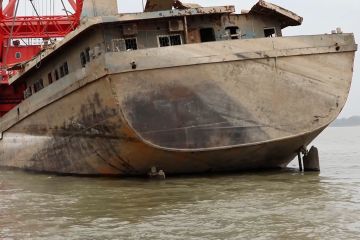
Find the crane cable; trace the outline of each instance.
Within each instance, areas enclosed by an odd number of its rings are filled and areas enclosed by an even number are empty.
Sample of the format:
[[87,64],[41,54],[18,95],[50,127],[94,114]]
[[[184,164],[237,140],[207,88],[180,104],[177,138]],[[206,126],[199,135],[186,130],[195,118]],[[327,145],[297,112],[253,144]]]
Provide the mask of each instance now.
[[64,4],[63,0],[61,0],[62,5],[64,9],[63,9],[65,12],[68,18],[69,18],[68,11],[66,8],[65,4]]
[[16,5],[14,12],[13,21],[12,19],[12,24],[10,32],[9,41],[8,39],[8,44],[5,55],[4,63],[3,65],[7,67],[7,59],[11,42],[13,35],[14,27],[18,9],[20,0],[17,0]]
[[[61,0],[62,5],[64,9],[63,9],[65,12],[68,19],[70,19],[69,14],[69,13],[73,14],[71,12],[67,10],[65,5],[63,1],[64,0]],[[74,30],[74,23],[72,20],[71,23],[72,21],[71,25],[71,29]]]
[[36,8],[33,3],[33,0],[29,0],[33,8],[33,9],[35,12],[38,18],[39,18],[39,22],[42,22],[40,20],[41,20],[38,12]]
[[[50,40],[50,37],[48,33],[47,32],[47,25],[44,25],[42,21],[41,22],[41,18],[36,8],[33,3],[33,0],[29,0],[39,20],[39,23],[44,26],[44,32],[48,37]],[[39,60],[36,64],[36,68],[40,68],[42,60],[42,56],[40,51],[39,55],[40,59]]]
[[44,24],[41,20],[41,18],[36,8],[33,3],[33,0],[29,0],[39,20],[39,23],[44,26],[44,32],[48,37],[50,40],[50,36],[47,32],[47,27],[49,26],[45,25]]

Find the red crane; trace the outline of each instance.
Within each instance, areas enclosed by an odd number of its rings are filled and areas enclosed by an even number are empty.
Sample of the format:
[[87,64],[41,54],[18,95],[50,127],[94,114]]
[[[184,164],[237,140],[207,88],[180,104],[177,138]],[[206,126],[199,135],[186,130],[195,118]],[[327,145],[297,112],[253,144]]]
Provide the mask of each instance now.
[[[66,15],[40,16],[33,2],[38,0],[23,0],[30,2],[37,16],[17,16],[18,9],[20,0],[10,0],[4,9],[3,6],[3,0],[0,0],[0,117],[17,105],[24,99],[23,92],[26,86],[20,85],[8,85],[9,74],[14,72],[7,70],[11,67],[19,63],[25,62],[36,56],[41,51],[42,46],[38,44],[21,44],[20,39],[24,42],[28,39],[41,39],[48,40],[52,38],[57,38],[65,36],[76,28],[79,24],[83,6],[83,0],[67,0],[74,13],[70,13],[64,8]],[[65,7],[63,0],[59,0],[58,4],[62,3],[63,7]]]

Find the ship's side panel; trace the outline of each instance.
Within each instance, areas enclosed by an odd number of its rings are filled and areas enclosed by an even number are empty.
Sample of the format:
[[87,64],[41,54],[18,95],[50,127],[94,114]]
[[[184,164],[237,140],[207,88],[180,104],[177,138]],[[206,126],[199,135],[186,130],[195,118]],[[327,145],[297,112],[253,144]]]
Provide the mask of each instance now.
[[3,133],[3,138],[0,142],[2,151],[0,162],[1,166],[17,167],[30,170],[67,173],[90,174],[109,174],[120,173],[125,169],[129,168],[125,160],[121,159],[116,152],[120,142],[120,137],[121,122],[118,117],[119,108],[114,100],[111,90],[109,80],[104,78],[75,91],[55,102],[37,111],[15,125]]
[[[288,51],[295,44],[285,40],[262,40],[225,42],[121,53],[107,54],[98,59],[97,67],[84,69],[90,73],[84,76],[82,70],[46,88],[19,105],[19,111],[13,110],[2,119],[0,126],[2,137],[0,141],[0,166],[15,167],[31,170],[62,173],[132,175],[146,174],[153,165],[170,173],[195,173],[213,171],[234,171],[248,169],[285,167],[301,147],[310,143],[339,113],[345,103],[351,81],[354,56],[354,50],[334,50],[336,45],[319,49],[311,48],[320,37],[304,38],[293,38],[299,49]],[[259,45],[273,52],[254,51]],[[136,62],[135,70],[131,65],[132,60]],[[330,36],[327,44],[332,44],[333,40]]]
[[205,151],[170,151],[156,147],[142,141],[137,134],[123,117],[120,107],[114,97],[115,92],[110,90],[118,79],[114,76],[109,78],[103,78],[76,91],[38,111],[5,132],[1,141],[1,157],[0,166],[13,167],[34,171],[64,173],[106,175],[145,175],[153,165],[163,170],[169,174],[232,171],[251,169],[284,167],[294,156],[298,147],[310,142],[320,131],[287,139],[255,145],[225,149],[216,149]]
[[[41,80],[44,87],[48,87],[58,81],[65,81],[69,78],[76,79],[75,72],[78,72],[77,75],[84,75],[81,77],[85,77],[85,74],[81,74],[89,67],[91,61],[94,61],[95,57],[94,54],[90,54],[90,51],[94,52],[94,49],[104,49],[103,31],[102,28],[96,27],[92,27],[91,36],[79,35],[77,40],[63,47],[62,51],[58,51],[52,58],[40,59],[35,69],[29,71],[24,77],[27,87],[32,89],[32,93],[35,94],[34,87],[35,83]],[[67,64],[67,70],[65,73],[64,65]]]
[[345,103],[347,94],[350,87],[352,75],[352,64],[354,53],[350,52],[306,55],[231,62],[196,65],[136,72],[116,75],[113,82],[125,117],[142,138],[155,145],[171,149],[203,149],[235,146],[245,144],[251,144],[290,137],[296,135],[308,133],[327,125],[337,117]]

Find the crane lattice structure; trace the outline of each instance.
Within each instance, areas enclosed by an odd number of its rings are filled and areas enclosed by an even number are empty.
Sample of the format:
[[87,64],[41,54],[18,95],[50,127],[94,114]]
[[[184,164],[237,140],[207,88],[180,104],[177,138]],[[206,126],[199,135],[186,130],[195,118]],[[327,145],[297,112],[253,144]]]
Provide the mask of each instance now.
[[[41,39],[45,42],[53,38],[60,38],[65,36],[76,28],[79,24],[83,6],[83,0],[68,0],[64,3],[65,0],[21,0],[9,0],[5,7],[3,7],[3,0],[0,0],[0,117],[23,100],[23,90],[25,86],[10,86],[8,83],[9,76],[14,73],[13,66],[30,60],[40,53],[42,49],[42,44],[38,42],[34,43],[28,40],[35,39]],[[20,16],[19,11],[20,4],[28,4],[33,15],[28,16],[26,15]],[[46,8],[54,10],[43,14],[39,9],[42,5],[46,4]],[[53,11],[60,6],[64,7],[63,14],[57,14]],[[66,9],[66,5],[71,7],[70,11]]]

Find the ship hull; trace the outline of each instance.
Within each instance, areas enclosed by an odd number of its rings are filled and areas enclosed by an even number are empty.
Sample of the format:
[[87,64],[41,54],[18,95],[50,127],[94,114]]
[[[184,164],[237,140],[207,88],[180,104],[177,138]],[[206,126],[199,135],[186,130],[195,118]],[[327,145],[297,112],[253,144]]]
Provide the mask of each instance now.
[[136,51],[124,54],[116,53],[104,54],[103,58],[90,69],[94,73],[85,76],[77,73],[63,82],[59,82],[26,100],[16,108],[1,119],[0,166],[43,172],[51,172],[63,174],[132,176],[147,174],[152,167],[164,170],[166,174],[178,174],[220,172],[231,172],[245,170],[283,168],[295,157],[301,148],[309,145],[316,136],[338,116],[346,101],[351,83],[356,46],[352,35],[339,34],[316,36],[238,41],[188,45],[163,49]]

